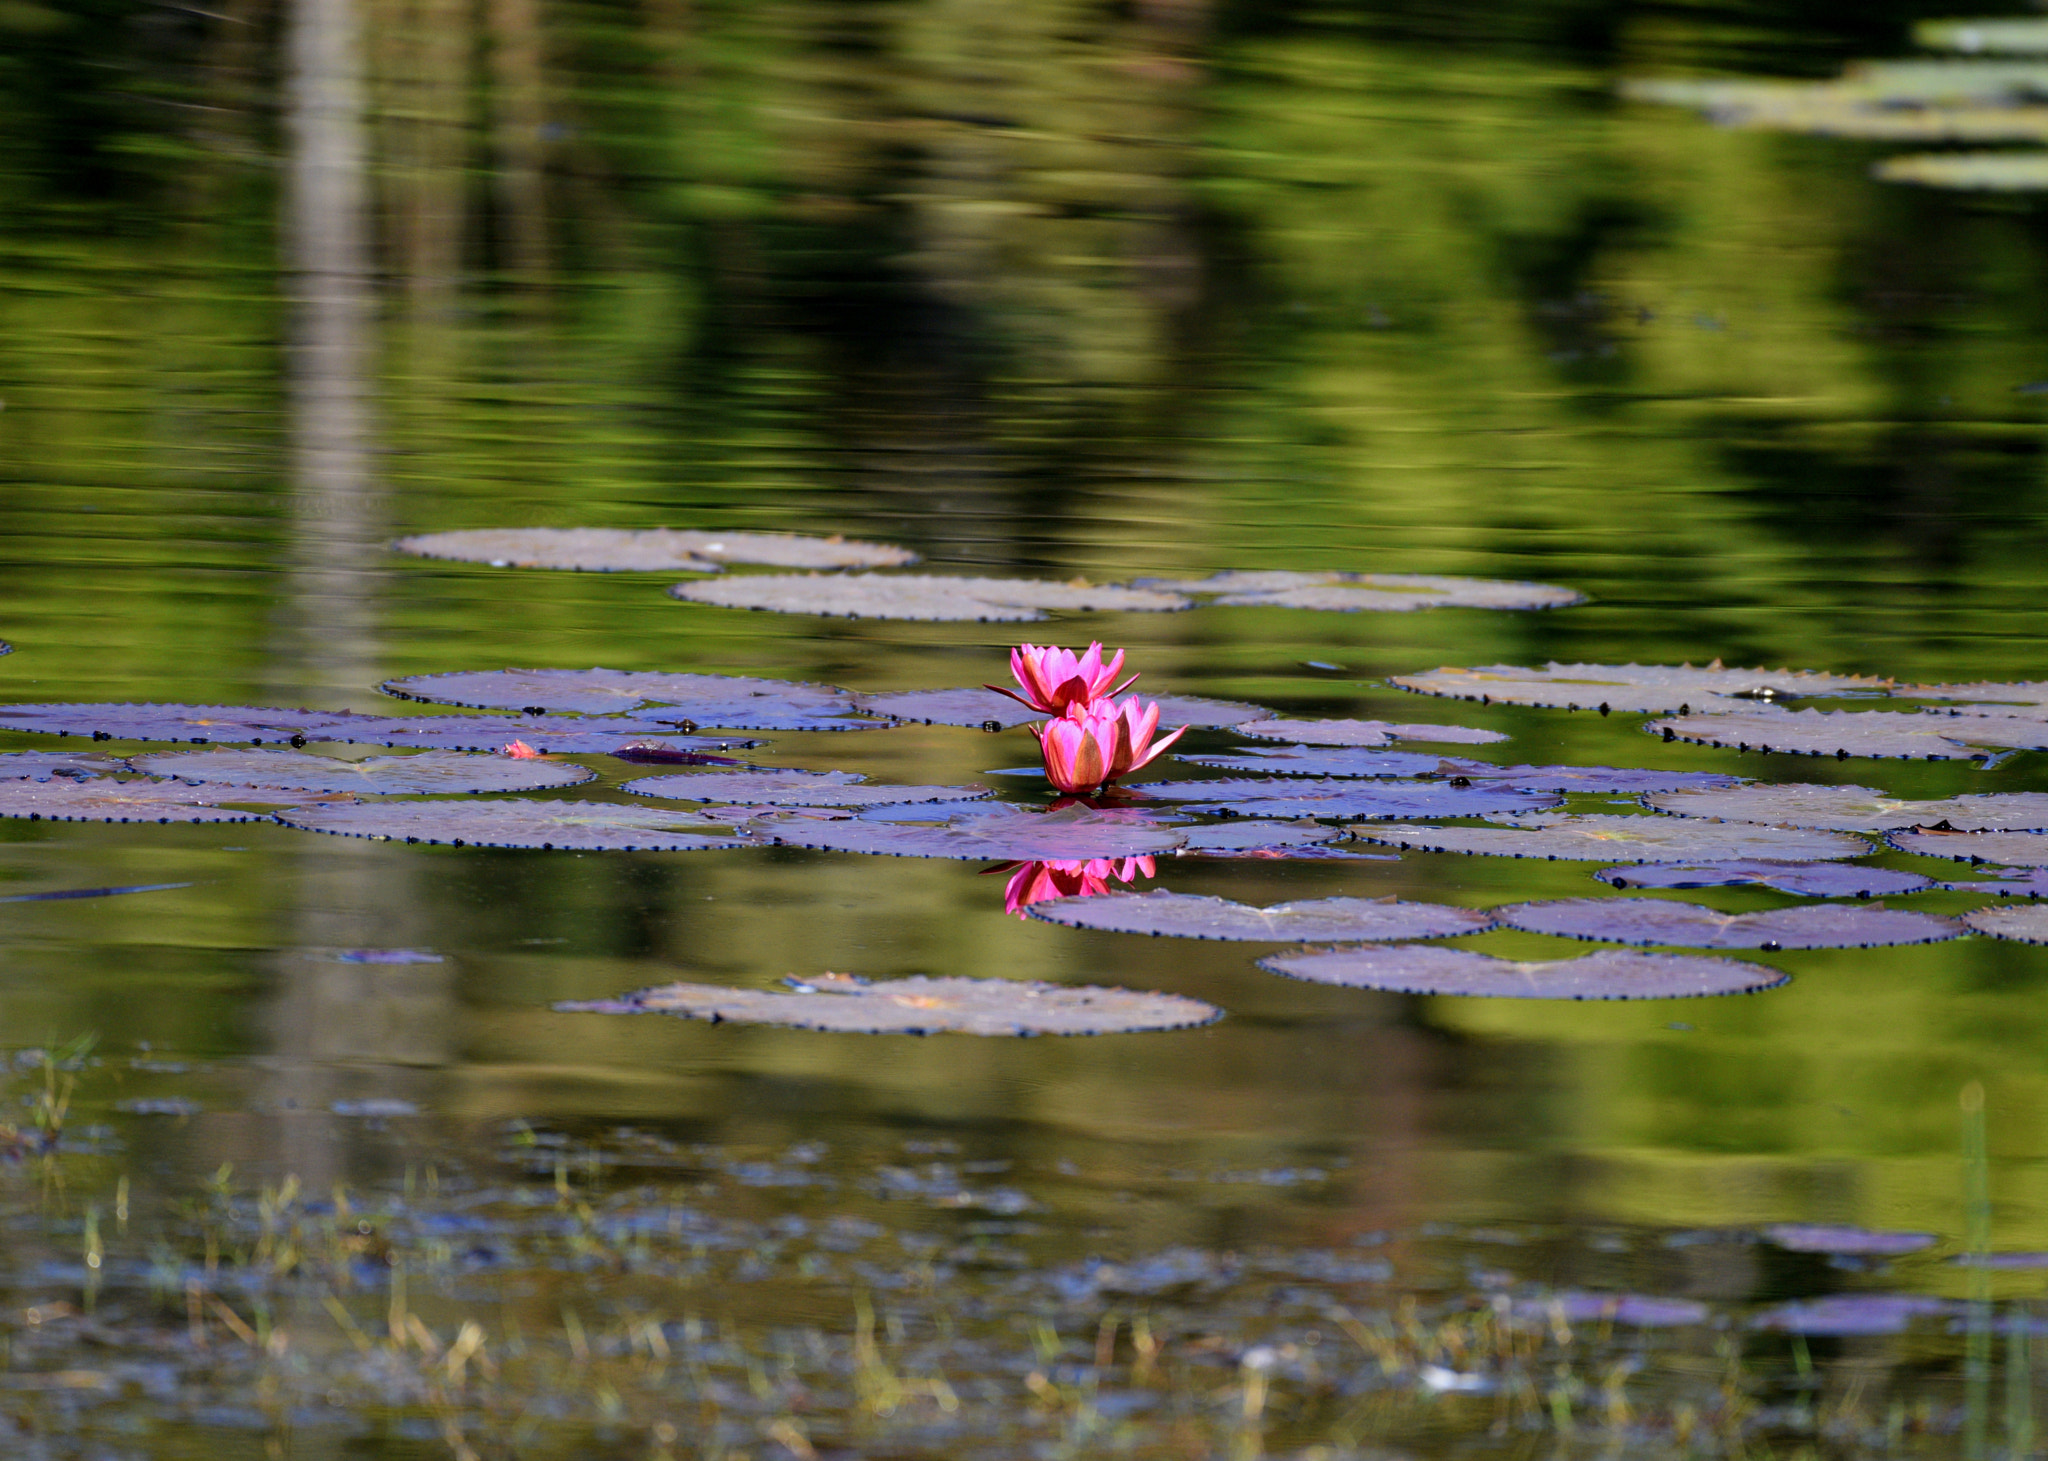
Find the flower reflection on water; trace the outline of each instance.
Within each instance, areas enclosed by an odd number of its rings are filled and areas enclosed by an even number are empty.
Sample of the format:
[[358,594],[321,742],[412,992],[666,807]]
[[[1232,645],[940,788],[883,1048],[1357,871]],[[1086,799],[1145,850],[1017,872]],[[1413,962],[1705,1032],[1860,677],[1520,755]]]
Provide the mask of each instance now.
[[1155,876],[1155,859],[1149,855],[1117,859],[1034,861],[1003,865],[988,871],[1012,873],[1005,888],[1005,912],[1024,919],[1025,909],[1031,904],[1063,897],[1093,897],[1113,891],[1111,882],[1129,883],[1141,876],[1149,879]]

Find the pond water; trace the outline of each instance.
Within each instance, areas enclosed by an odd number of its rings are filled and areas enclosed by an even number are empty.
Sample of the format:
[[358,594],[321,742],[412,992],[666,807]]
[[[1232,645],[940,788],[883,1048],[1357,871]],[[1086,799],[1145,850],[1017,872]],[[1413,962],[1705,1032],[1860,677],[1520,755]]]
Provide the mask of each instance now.
[[[88,37],[27,26],[6,100],[19,143],[0,175],[0,632],[0,701],[182,702],[431,714],[378,692],[388,678],[510,666],[716,672],[896,692],[995,682],[1021,640],[1123,646],[1147,693],[1226,697],[1294,716],[1452,722],[1512,738],[1440,750],[1502,765],[1629,766],[1874,787],[1905,798],[2048,790],[2039,754],[1980,763],[1766,756],[1645,736],[1644,717],[1412,697],[1386,679],[1448,665],[1713,661],[1942,682],[2044,678],[2044,265],[2039,209],[1875,183],[1868,145],[1733,131],[1613,98],[1619,75],[1734,66],[1810,75],[1902,40],[1903,14],[1843,35],[1823,15],[1521,6],[1483,23],[1433,9],[884,6],[560,6],[537,60],[523,6],[496,5],[488,87],[450,60],[434,4],[373,6],[365,293],[300,306],[275,261],[270,7]],[[769,847],[677,853],[514,850],[353,841],[258,822],[163,826],[0,819],[0,896],[140,886],[151,891],[1,904],[0,1437],[20,1456],[1508,1456],[1580,1454],[2032,1454],[2040,1269],[1957,1258],[2048,1249],[2048,950],[1990,937],[1876,948],[1739,953],[1792,976],[1759,995],[1611,1003],[1424,997],[1312,985],[1256,967],[1290,945],[1146,937],[1010,917],[988,864]],[[1240,569],[1340,569],[1543,581],[1589,596],[1556,611],[1056,613],[1044,624],[922,623],[739,612],[669,598],[676,574],[523,571],[399,556],[390,538],[469,527],[657,526],[820,533],[905,545],[929,572],[1105,582]],[[765,990],[830,972],[1117,985],[1207,1000],[1224,1018],[1194,1029],[1060,1040],[856,1035],[554,1010],[676,980]],[[1260,904],[1343,896],[1464,906],[1622,895],[1573,863],[1346,843],[1362,859],[1163,857],[1139,886]],[[1028,731],[913,726],[761,735],[748,761],[1047,802]],[[1570,958],[1586,944],[1507,929],[1447,941],[1516,959]],[[1812,901],[1746,884],[1650,893],[1742,913]],[[599,801],[651,768],[573,754]],[[1885,906],[1951,915],[1998,900],[1935,889]],[[1198,728],[1175,750],[1224,756],[1262,743]],[[1948,878],[1954,864],[1884,850],[1870,865]],[[1620,794],[1574,794],[1570,811],[1640,812]],[[56,94],[74,73],[105,106],[78,111]],[[0,752],[83,744],[0,732]]]

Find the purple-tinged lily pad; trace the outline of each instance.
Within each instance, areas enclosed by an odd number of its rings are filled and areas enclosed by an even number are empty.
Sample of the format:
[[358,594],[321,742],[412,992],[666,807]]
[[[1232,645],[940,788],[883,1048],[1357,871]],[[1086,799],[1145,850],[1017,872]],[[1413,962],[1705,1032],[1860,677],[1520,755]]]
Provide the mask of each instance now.
[[1919,855],[2016,867],[2048,867],[2048,834],[2031,832],[1962,832],[1923,826],[1886,834],[1886,841],[1898,851]]
[[1363,840],[1432,851],[1553,860],[1688,862],[1705,859],[1834,860],[1866,855],[1872,850],[1868,840],[1850,834],[1649,816],[1556,814],[1524,816],[1499,827],[1374,827],[1354,833]]
[[1977,703],[2003,707],[2006,713],[2017,715],[2033,715],[2048,709],[2048,681],[2032,682],[1980,682],[1964,684],[1906,685],[1895,686],[1892,693],[1895,698]]
[[131,759],[136,769],[151,775],[188,781],[321,792],[396,795],[532,791],[563,788],[594,780],[595,772],[571,763],[449,751],[425,751],[402,756],[375,756],[353,762],[286,749],[221,749],[208,751],[143,754]]
[[542,753],[614,755],[653,747],[685,754],[714,753],[757,746],[759,741],[743,736],[693,737],[676,732],[676,727],[649,720],[604,718],[422,715],[361,720],[313,733],[308,740],[339,743],[376,744],[399,748],[501,751],[515,739]]
[[1260,958],[1259,967],[1294,978],[1349,987],[1410,994],[1578,1000],[1662,999],[1752,993],[1783,985],[1789,977],[1779,970],[1723,958],[1608,950],[1561,961],[1517,961],[1429,944],[1335,950],[1308,950]]
[[445,956],[427,951],[407,948],[340,949],[331,955],[334,962],[357,965],[400,966],[445,963]]
[[1876,1230],[1843,1225],[1801,1224],[1778,1224],[1763,1228],[1763,1236],[1776,1246],[1787,1251],[1850,1256],[1893,1257],[1918,1252],[1934,1246],[1940,1241],[1935,1234]]
[[1458,772],[1475,782],[1503,783],[1526,789],[1568,794],[1625,794],[1700,788],[1739,786],[1745,778],[1717,773],[1627,768],[1558,765],[1492,767]]
[[2005,1251],[2001,1252],[1967,1253],[1955,1255],[1950,1261],[1959,1266],[1998,1270],[2026,1271],[2048,1268],[2048,1252],[2032,1251]]
[[1698,714],[1649,722],[1643,729],[1668,739],[1743,751],[1847,757],[1950,759],[1984,759],[1992,749],[2032,749],[2036,741],[2048,746],[2048,722],[1944,716],[1918,712],[1791,711],[1753,708],[1734,713]]
[[1276,851],[1320,846],[1343,839],[1347,834],[1341,829],[1307,821],[1274,821],[1233,819],[1219,824],[1178,829],[1185,838],[1175,854],[1200,854],[1226,852]]
[[1920,912],[1889,909],[1877,904],[1818,904],[1732,915],[1700,905],[1651,897],[1606,897],[1553,900],[1512,905],[1494,910],[1500,921],[1522,930],[1569,938],[1649,946],[1763,950],[1862,947],[1944,941],[1963,932],[1954,920]]
[[989,1036],[1084,1035],[1181,1029],[1212,1023],[1223,1011],[1200,1001],[1171,994],[997,979],[915,977],[872,983],[839,973],[786,981],[791,987],[783,992],[680,983],[644,990],[613,1000],[562,1002],[553,1007],[562,1012],[610,1014],[658,1013],[713,1022],[761,1024],[844,1033],[915,1034],[962,1033]]
[[392,545],[398,551],[423,557],[513,567],[603,572],[717,572],[724,562],[804,569],[898,566],[915,562],[919,555],[894,545],[797,534],[656,529],[641,530],[528,528],[453,531],[402,538]]
[[[855,693],[854,704],[864,711],[898,720],[931,724],[981,727],[992,722],[1004,728],[1047,719],[1006,696],[982,687],[868,694]],[[1161,730],[1181,726],[1230,727],[1271,713],[1260,706],[1204,697],[1165,695],[1154,697],[1137,690],[1138,698],[1159,705]]]
[[668,590],[674,598],[707,606],[838,617],[923,621],[1028,622],[1044,619],[1046,610],[1077,612],[1175,611],[1191,607],[1191,601],[1176,594],[1116,585],[1091,586],[1083,583],[922,575],[811,575],[766,575],[678,584]]
[[1182,844],[1184,833],[1129,811],[1070,807],[1046,813],[986,803],[962,808],[903,809],[887,820],[864,817],[820,824],[780,814],[764,817],[750,825],[763,840],[807,848],[915,858],[945,858],[996,862],[1063,861],[1129,857],[1168,852]]
[[1932,880],[1918,874],[1849,863],[1733,860],[1680,865],[1635,865],[1602,869],[1593,876],[1620,888],[1693,888],[1754,883],[1798,896],[1872,898],[1917,892],[1935,886]]
[[1486,744],[1510,739],[1505,733],[1461,726],[1350,719],[1310,720],[1273,718],[1240,723],[1234,727],[1239,734],[1265,739],[1287,741],[1302,745],[1369,748],[1383,746],[1397,740],[1470,744]]
[[[1413,782],[1338,780],[1334,781],[1285,781],[1264,785],[1256,783],[1211,783],[1217,785],[1257,788],[1190,805],[1189,811],[1210,815],[1246,815],[1275,818],[1315,817],[1336,820],[1378,820],[1436,816],[1466,817],[1535,811],[1559,805],[1561,797],[1500,786],[1459,786],[1446,781]],[[1199,788],[1203,783],[1187,783],[1188,787]]]
[[588,850],[669,851],[734,848],[760,845],[758,840],[727,823],[694,813],[641,805],[567,800],[464,799],[331,806],[280,814],[279,821],[302,830],[373,839],[481,847]]
[[1512,610],[1550,609],[1584,602],[1586,596],[1573,590],[1545,584],[1433,575],[1231,570],[1196,580],[1143,580],[1144,585],[1197,595],[1219,595],[1211,601],[1218,606],[1281,607],[1329,611],[1410,611],[1441,606]]
[[1930,1296],[1858,1293],[1829,1295],[1779,1305],[1755,1314],[1749,1322],[1752,1329],[1783,1332],[1814,1337],[1872,1337],[1902,1333],[1914,1320],[1949,1313],[1954,1306],[1950,1301]]
[[724,675],[620,671],[595,668],[582,671],[521,669],[424,675],[388,681],[383,690],[402,698],[474,708],[600,714],[638,710],[638,718],[670,725],[687,720],[685,729],[778,730],[874,729],[887,723],[859,716],[849,693],[829,686]]
[[309,797],[299,792],[221,787],[194,787],[172,782],[139,780],[121,781],[104,778],[81,782],[64,780],[0,782],[0,816],[33,820],[180,823],[265,821],[270,813],[248,809],[305,803]]
[[1709,1322],[1711,1310],[1699,1301],[1670,1297],[1566,1291],[1516,1302],[1513,1311],[1517,1318],[1541,1323],[1594,1324],[1608,1323],[1641,1328],[1691,1327]]
[[1336,777],[1356,778],[1472,775],[1491,768],[1477,762],[1420,753],[1352,748],[1326,748],[1303,745],[1272,748],[1246,748],[1239,754],[1178,755],[1175,760],[1222,770],[1243,771],[1281,776]]
[[1937,886],[1946,891],[1991,895],[2003,898],[2048,898],[2048,871],[2041,868],[2003,870],[1986,869],[1984,878],[1980,880],[1941,882]]
[[1485,913],[1458,907],[1393,899],[1328,898],[1257,907],[1218,898],[1159,891],[1051,901],[1029,909],[1033,918],[1076,928],[1206,940],[1290,942],[1359,942],[1448,937],[1484,931],[1495,926],[1495,920]]
[[99,753],[59,751],[0,752],[0,780],[24,779],[43,781],[56,777],[76,780],[113,773],[126,769],[125,760]]
[[1884,688],[1888,682],[1873,677],[1834,675],[1808,671],[1723,668],[1718,660],[1707,666],[1607,665],[1551,662],[1540,669],[1502,665],[1467,668],[1447,667],[1426,673],[1391,677],[1391,684],[1419,693],[1472,700],[1555,708],[1634,712],[1660,712],[1715,709],[1734,713],[1745,708],[1745,702],[1822,695],[1843,690]]
[[2048,944],[2048,905],[2026,904],[1981,908],[1961,915],[1961,921],[1973,931],[2001,939],[2037,944]]
[[2048,829],[2048,793],[1981,793],[1936,800],[1903,800],[1868,787],[1782,784],[1670,792],[1645,796],[1645,805],[1676,815],[1846,831],[1876,832],[1945,822],[1960,831]]
[[374,718],[348,712],[326,712],[285,708],[212,706],[173,704],[47,703],[0,706],[0,729],[93,738],[97,740],[182,741],[197,743],[285,743],[299,736],[307,740],[332,739],[337,729],[374,722]]
[[911,786],[855,784],[863,779],[848,773],[815,773],[796,770],[769,770],[676,775],[642,778],[625,783],[621,789],[634,794],[689,801],[758,806],[855,807],[978,800],[990,796],[989,788],[978,786]]
[[107,897],[154,891],[174,890],[194,886],[190,881],[158,884],[135,885],[55,890],[11,895],[0,897],[0,903],[63,901]]

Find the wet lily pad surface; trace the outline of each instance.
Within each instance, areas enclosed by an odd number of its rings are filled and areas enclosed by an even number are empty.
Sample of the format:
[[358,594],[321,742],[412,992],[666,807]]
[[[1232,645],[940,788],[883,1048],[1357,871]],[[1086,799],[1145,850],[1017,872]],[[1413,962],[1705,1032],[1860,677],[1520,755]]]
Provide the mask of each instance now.
[[2034,944],[2048,944],[2048,905],[2030,903],[1977,909],[1961,915],[1961,921],[1972,931],[1993,937]]
[[1623,712],[1666,712],[1680,709],[1740,711],[1749,702],[1882,688],[1888,682],[1869,676],[1838,675],[1799,670],[1729,669],[1716,662],[1708,666],[1606,665],[1550,662],[1540,669],[1496,664],[1469,668],[1447,667],[1426,673],[1393,676],[1392,684],[1418,693],[1473,700],[1555,708]]
[[1788,1251],[1876,1257],[1900,1256],[1934,1247],[1940,1240],[1935,1234],[1876,1230],[1844,1225],[1810,1224],[1777,1224],[1763,1228],[1763,1236],[1775,1245]]
[[[1199,796],[1206,786],[1212,789],[1206,798],[1192,803],[1188,809],[1198,813],[1287,818],[1314,817],[1338,820],[1393,819],[1442,816],[1465,817],[1539,810],[1560,804],[1558,796],[1496,785],[1455,785],[1448,781],[1303,780],[1196,782],[1180,784],[1172,794],[1176,797]],[[1160,796],[1159,783],[1144,783],[1143,791]]]
[[[954,689],[854,695],[854,703],[863,711],[895,719],[932,724],[978,727],[990,722],[1006,727],[1043,720],[1047,717],[993,691],[981,688]],[[1270,712],[1256,705],[1201,697],[1145,694],[1140,686],[1131,693],[1160,707],[1160,729],[1170,729],[1178,726],[1235,727],[1241,722],[1267,716]]]
[[1193,602],[1181,595],[1142,588],[1067,582],[926,575],[765,575],[678,584],[669,590],[674,598],[707,606],[823,616],[914,621],[1033,622],[1046,618],[1046,611],[1101,612],[1175,611],[1190,608]]
[[792,987],[778,992],[676,982],[611,1000],[561,1002],[554,1007],[561,1012],[607,1014],[655,1013],[707,1021],[773,1025],[845,1033],[922,1035],[956,1033],[990,1036],[1089,1035],[1176,1030],[1212,1023],[1223,1015],[1217,1007],[1184,996],[1092,986],[1065,986],[1033,981],[915,977],[871,983],[844,975],[829,974],[788,982]]
[[256,821],[265,819],[269,813],[248,808],[285,805],[306,800],[302,793],[271,789],[189,786],[174,782],[135,779],[126,781],[102,778],[77,783],[59,778],[44,782],[21,780],[0,782],[0,817],[63,821],[187,823]]
[[1308,572],[1280,571],[1225,571],[1201,580],[1141,580],[1147,586],[1209,597],[1217,606],[1278,607],[1340,612],[1402,612],[1442,607],[1524,610],[1558,608],[1584,602],[1585,596],[1574,590],[1546,584],[1399,573]]
[[2041,830],[2048,827],[2048,793],[1981,793],[1936,800],[1901,800],[1869,787],[1779,784],[1652,794],[1643,799],[1648,806],[1677,815],[1838,830],[1875,832],[1944,822],[1958,830]]
[[1677,865],[1642,864],[1602,869],[1593,876],[1620,888],[1685,888],[1753,884],[1806,897],[1880,897],[1921,891],[1935,886],[1932,880],[1916,873],[1849,863],[1821,862],[1800,863],[1742,859]]
[[2017,867],[2048,867],[2048,834],[2028,832],[1959,832],[1920,827],[1888,833],[1886,839],[1892,847],[1902,852],[1961,861],[1981,862]]
[[1982,878],[1960,881],[1946,881],[1938,884],[1943,890],[1992,895],[2004,898],[2048,898],[2048,869],[2037,868],[2004,870],[1985,868]]
[[1963,930],[1954,920],[1923,913],[1862,904],[1819,904],[1731,915],[1701,905],[1650,897],[1605,897],[1555,900],[1513,905],[1494,910],[1504,924],[1526,931],[1577,939],[1641,945],[1724,949],[1841,948],[1936,942],[1955,937]]
[[1181,894],[1162,889],[1143,893],[1060,900],[1032,906],[1031,917],[1075,928],[1193,939],[1294,942],[1359,942],[1446,937],[1479,932],[1495,926],[1495,919],[1485,913],[1455,906],[1387,899],[1336,897],[1257,907],[1219,898]]
[[1467,770],[1458,773],[1476,781],[1483,780],[1564,794],[1623,794],[1737,786],[1745,778],[1717,773],[1639,768],[1558,765],[1550,766],[1528,766],[1524,765]]
[[863,779],[843,773],[818,773],[790,770],[701,773],[641,778],[625,783],[622,789],[634,794],[680,800],[768,806],[861,807],[976,800],[990,796],[989,788],[978,786],[906,786],[864,783]]
[[308,736],[308,740],[405,748],[501,751],[515,739],[542,753],[585,754],[619,754],[643,747],[678,754],[716,754],[758,746],[761,742],[742,735],[694,736],[680,733],[674,725],[652,720],[608,718],[422,715],[404,717],[362,718],[343,725],[326,727]]
[[1246,721],[1234,727],[1239,734],[1265,739],[1288,741],[1301,745],[1368,748],[1386,745],[1398,740],[1468,744],[1490,744],[1510,739],[1504,732],[1462,726],[1349,719],[1312,720],[1271,718]]
[[693,813],[642,805],[570,800],[467,799],[346,804],[293,810],[278,817],[284,824],[303,830],[353,837],[466,846],[560,850],[689,851],[758,845],[758,840],[728,823]]
[[1892,693],[1899,698],[1962,703],[1984,707],[1992,713],[2027,715],[2048,713],[2048,681],[2000,682],[1981,682],[1899,685]]
[[1930,1296],[1863,1293],[1830,1295],[1778,1305],[1759,1312],[1750,1320],[1750,1327],[1810,1336],[1844,1338],[1899,1334],[1915,1323],[1950,1313],[1956,1306],[1950,1301]]
[[1328,748],[1303,745],[1272,748],[1255,747],[1233,754],[1179,755],[1176,760],[1223,770],[1245,771],[1280,776],[1325,777],[1404,777],[1428,775],[1456,776],[1483,773],[1492,769],[1481,763],[1411,752],[1378,751],[1362,748]]
[[473,708],[603,714],[640,710],[639,719],[672,723],[686,720],[703,729],[762,730],[814,730],[873,729],[880,723],[857,714],[850,694],[828,686],[731,676],[683,673],[514,669],[488,672],[460,672],[410,677],[386,682],[384,690],[401,697]]
[[109,774],[125,768],[126,762],[118,758],[94,752],[44,751],[0,752],[0,780],[17,779],[48,780],[54,776],[75,779]]
[[661,529],[628,530],[593,528],[519,528],[452,531],[401,538],[393,545],[398,551],[422,557],[487,564],[493,566],[608,572],[663,571],[716,572],[725,562],[808,569],[889,567],[917,562],[917,554],[893,545],[799,534]]
[[1258,967],[1293,978],[1348,987],[1409,994],[1566,1000],[1616,1000],[1684,998],[1759,992],[1787,982],[1785,973],[1764,966],[1722,958],[1609,950],[1560,961],[1514,961],[1472,951],[1428,944],[1334,950],[1310,950],[1260,958]]
[[1347,834],[1341,829],[1312,822],[1248,820],[1234,819],[1213,825],[1179,828],[1184,840],[1175,852],[1196,853],[1235,852],[1320,847],[1343,839]]
[[821,823],[784,815],[767,815],[750,824],[763,840],[797,847],[902,857],[963,859],[996,862],[1057,861],[1124,857],[1169,852],[1183,843],[1183,832],[1131,811],[1069,807],[1045,813],[991,803],[978,808],[938,809],[913,821],[864,817]]
[[1513,1311],[1521,1319],[1553,1324],[1558,1319],[1567,1324],[1615,1324],[1639,1328],[1677,1328],[1704,1324],[1712,1318],[1712,1310],[1700,1301],[1652,1295],[1562,1291],[1542,1297],[1517,1302]]
[[376,718],[347,712],[265,707],[162,704],[78,703],[0,705],[0,729],[101,739],[262,744],[288,742],[295,736],[316,739],[335,739],[335,731],[375,722]]
[[1628,860],[1647,863],[1733,858],[1760,858],[1776,860],[1824,860],[1862,856],[1874,850],[1868,841],[1850,834],[1660,817],[1562,814],[1547,816],[1527,815],[1501,827],[1375,827],[1359,829],[1354,835],[1369,841],[1435,851],[1556,860]]
[[185,780],[327,792],[398,795],[527,791],[570,787],[594,779],[595,773],[571,763],[449,751],[427,751],[401,756],[373,756],[360,761],[347,761],[285,749],[223,749],[198,752],[152,753],[131,758],[135,768],[151,775]]
[[1748,709],[1738,713],[1695,715],[1649,722],[1644,729],[1671,739],[1737,750],[1845,757],[1952,759],[1983,759],[1991,749],[2026,749],[2038,742],[2048,744],[2048,722],[1934,715],[1908,712],[1798,711]]

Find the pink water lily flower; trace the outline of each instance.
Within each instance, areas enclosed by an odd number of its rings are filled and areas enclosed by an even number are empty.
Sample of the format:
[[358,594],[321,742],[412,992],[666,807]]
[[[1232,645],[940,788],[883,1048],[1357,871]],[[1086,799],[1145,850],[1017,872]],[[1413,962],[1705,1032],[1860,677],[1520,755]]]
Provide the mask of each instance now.
[[1134,696],[1122,702],[1103,700],[1070,707],[1065,714],[1036,728],[1045,776],[1059,791],[1074,793],[1089,792],[1140,768],[1160,756],[1185,733],[1185,726],[1155,743],[1153,737],[1161,713],[1156,702],[1144,702]]
[[1097,896],[1112,891],[1111,880],[1130,884],[1137,876],[1154,877],[1156,863],[1150,855],[1117,859],[1033,861],[1017,864],[1005,888],[1005,911],[1022,918],[1028,905],[1057,898]]
[[1075,705],[1085,705],[1120,693],[1139,677],[1135,675],[1111,688],[1124,662],[1124,652],[1120,650],[1105,664],[1102,645],[1095,641],[1079,656],[1061,647],[1024,644],[1011,653],[1013,675],[1023,689],[1023,694],[995,685],[985,686],[1045,715],[1059,716]]

